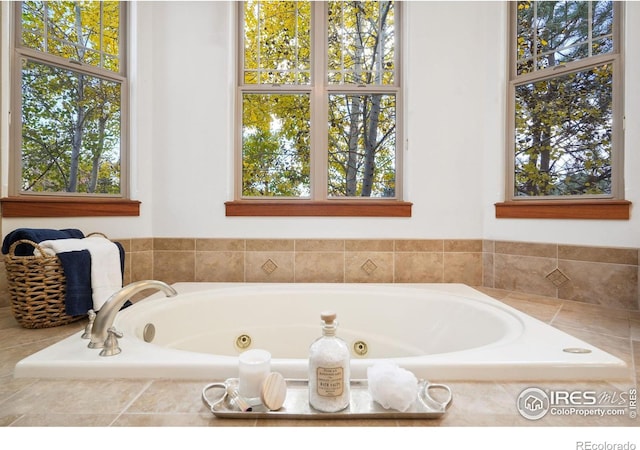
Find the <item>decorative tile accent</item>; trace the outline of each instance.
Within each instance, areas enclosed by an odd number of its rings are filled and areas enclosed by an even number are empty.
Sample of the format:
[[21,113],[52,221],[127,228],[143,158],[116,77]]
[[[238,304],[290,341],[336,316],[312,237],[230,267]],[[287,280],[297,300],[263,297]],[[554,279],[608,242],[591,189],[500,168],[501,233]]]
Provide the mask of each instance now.
[[361,267],[363,271],[370,275],[377,269],[377,265],[370,259],[367,259],[367,260]]
[[278,267],[276,263],[272,260],[268,259],[261,267],[263,271],[269,275],[273,273]]
[[557,268],[548,274],[547,274],[545,278],[552,282],[556,287],[559,287],[569,280],[569,278],[558,268]]

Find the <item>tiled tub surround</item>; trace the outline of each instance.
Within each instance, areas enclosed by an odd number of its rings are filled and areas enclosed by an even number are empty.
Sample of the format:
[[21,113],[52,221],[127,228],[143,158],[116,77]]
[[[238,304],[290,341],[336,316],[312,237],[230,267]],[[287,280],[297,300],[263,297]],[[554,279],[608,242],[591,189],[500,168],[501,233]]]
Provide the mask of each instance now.
[[209,412],[200,399],[202,388],[213,380],[132,380],[118,379],[96,380],[14,379],[13,372],[15,364],[24,357],[82,329],[84,321],[61,327],[36,330],[22,329],[12,317],[8,307],[0,307],[0,425],[17,427],[38,426],[132,426],[136,427],[165,426],[213,427],[218,426],[508,426],[565,426],[640,427],[640,419],[623,416],[586,417],[577,415],[553,416],[549,414],[537,421],[526,420],[516,410],[516,398],[526,388],[534,386],[554,390],[591,390],[601,393],[621,393],[638,384],[640,354],[640,312],[609,308],[572,301],[480,287],[483,292],[625,360],[629,366],[628,376],[623,379],[598,382],[474,382],[472,373],[469,381],[430,380],[451,385],[455,399],[443,418],[432,420],[315,420],[311,421],[235,419],[217,419]]
[[[402,283],[461,283],[577,301],[619,309],[638,310],[640,294],[638,286],[640,248],[615,248],[482,240],[408,240],[274,239],[142,238],[119,240],[126,250],[125,284],[144,279],[158,279],[168,283],[183,282],[257,282]],[[9,305],[4,267],[0,262],[0,307]]]

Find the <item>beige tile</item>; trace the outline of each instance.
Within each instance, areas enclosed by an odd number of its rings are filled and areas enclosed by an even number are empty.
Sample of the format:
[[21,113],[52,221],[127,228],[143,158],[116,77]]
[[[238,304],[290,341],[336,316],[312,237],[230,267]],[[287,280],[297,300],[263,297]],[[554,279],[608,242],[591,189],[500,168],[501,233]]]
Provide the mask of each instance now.
[[392,283],[394,280],[394,256],[392,252],[370,252],[363,251],[359,252],[347,252],[345,256],[345,281],[349,283]]
[[502,290],[484,286],[476,286],[473,288],[497,300],[501,300],[507,297],[511,294],[511,291]]
[[294,282],[294,252],[264,251],[249,251],[245,253],[245,281],[250,282]]
[[1,410],[0,412],[0,427],[6,427],[10,426],[20,419],[23,415],[15,415],[7,414],[5,415]]
[[304,239],[300,240],[295,240],[295,252],[340,252],[344,251],[345,244],[343,240],[317,239]]
[[[9,305],[4,307],[0,307],[0,330],[10,328],[16,328],[19,326],[17,322],[11,314]],[[1,346],[0,344],[0,348],[2,348]]]
[[11,425],[15,427],[106,427],[111,425],[114,420],[118,417],[117,414],[92,414],[56,413],[58,414],[47,413],[27,414],[23,415]]
[[633,342],[632,340],[633,356],[635,364],[635,379],[634,386],[640,386],[640,341],[634,340]]
[[624,248],[596,247],[586,246],[558,245],[558,258],[568,260],[584,261],[619,264],[630,265],[638,265],[638,249]]
[[204,239],[200,238],[196,240],[196,251],[214,251],[223,252],[221,251],[230,252],[241,252],[245,250],[245,241],[242,239]]
[[142,392],[150,382],[143,380],[103,379],[105,380],[44,380],[18,392],[2,404],[2,409],[5,414],[42,414],[44,410],[49,414],[93,414],[97,412],[101,414],[118,414],[136,397]]
[[134,239],[131,239],[131,252],[144,251],[149,251],[153,250],[154,240],[151,238],[138,238]]
[[483,240],[482,243],[482,251],[485,252],[490,253],[494,253],[495,249],[495,241],[491,240]]
[[443,240],[394,240],[394,248],[396,252],[442,252],[444,247]]
[[349,240],[345,241],[345,250],[352,252],[394,252],[394,240],[389,240],[373,239],[359,240]]
[[344,282],[344,252],[325,252],[315,251],[313,252],[295,252],[295,281],[300,283],[311,282],[340,283]]
[[494,287],[494,257],[493,253],[483,253],[482,258],[483,274],[482,285],[488,287]]
[[503,414],[479,414],[475,415],[469,411],[467,414],[461,414],[454,416],[445,415],[442,420],[441,426],[456,427],[505,427],[522,426],[520,419],[523,419],[518,415],[513,413]]
[[482,253],[449,253],[445,252],[443,256],[444,266],[443,282],[448,283],[462,283],[474,286],[482,284],[483,280]]
[[458,239],[460,240],[444,240],[444,252],[483,252],[483,240]]
[[0,307],[3,307],[10,306],[11,302],[10,300],[10,296],[6,288],[4,288],[0,287],[2,290],[0,293]]
[[195,282],[240,282],[244,281],[244,252],[230,251],[196,251],[196,259]]
[[318,418],[314,419],[291,420],[283,419],[258,419],[256,423],[256,427],[330,427],[334,428],[353,427],[395,427],[397,424],[395,420],[356,419],[321,419]]
[[638,270],[636,266],[560,260],[557,267],[570,279],[558,288],[558,297],[608,306],[614,308],[637,309],[638,305]]
[[601,317],[606,317],[624,319],[629,319],[633,312],[627,310],[607,307],[606,305],[600,305],[581,302],[579,301],[563,300],[563,305],[562,309],[566,312],[570,311],[577,314],[582,314],[593,315]]
[[130,265],[130,282],[145,280],[154,278],[154,268],[153,251],[140,251],[132,253],[129,257]]
[[125,253],[124,266],[123,277],[122,281],[124,286],[130,283],[131,283],[131,254],[129,253]]
[[167,250],[168,251],[191,251],[195,250],[195,239],[189,238],[154,238],[153,242],[154,250],[159,251]]
[[295,241],[286,239],[250,239],[246,241],[246,251],[262,252],[269,251],[279,251],[277,252],[294,251],[295,249]]
[[[112,426],[119,427],[197,427],[220,426],[226,427],[235,426],[246,426],[246,421],[231,419],[216,419],[211,412],[198,414],[172,413],[157,414],[159,413],[126,413],[121,415],[113,422]],[[255,420],[250,421],[255,423]]]
[[564,301],[558,299],[547,297],[537,296],[529,294],[515,293],[511,293],[500,300],[505,303],[533,317],[546,323],[550,323],[558,313]]
[[418,283],[443,282],[443,253],[416,253],[412,252],[410,253],[395,253],[394,258],[394,281],[400,283]]
[[510,421],[506,425],[513,425],[510,418],[516,419],[515,403],[516,399],[501,385],[493,382],[449,381],[439,380],[449,386],[453,395],[453,400],[444,420],[444,424],[467,426],[482,426],[496,423],[497,418]]
[[517,256],[505,254],[494,254],[494,288],[503,289],[512,291],[529,293],[551,297],[556,297],[556,286],[544,277],[556,268],[556,260],[551,258],[529,257]]
[[60,326],[44,328],[34,329],[23,328],[16,323],[12,326],[0,329],[0,349],[9,348],[16,346],[22,346],[36,343],[49,341],[52,339],[59,339],[71,335],[84,328],[86,321],[82,318],[81,320]]
[[155,251],[153,255],[153,264],[154,278],[161,281],[171,284],[178,282],[190,282],[195,280],[195,251]]
[[[630,335],[632,340],[640,342],[640,320],[638,320],[634,318],[630,319]],[[636,360],[639,362],[640,364],[640,360]]]
[[126,413],[206,413],[210,411],[203,402],[201,398],[203,387],[208,383],[204,381],[166,380],[153,380],[148,386],[135,400],[132,404],[127,407]]
[[25,378],[14,378],[12,372],[7,372],[4,376],[0,377],[0,411],[2,411],[2,402],[12,396],[17,392],[24,389],[29,389],[31,385],[38,382],[38,380]]
[[530,243],[524,242],[500,241],[495,241],[495,253],[504,254],[526,256],[550,258],[557,258],[557,244]]
[[559,311],[552,323],[555,326],[568,326],[578,328],[600,334],[620,337],[628,339],[630,335],[630,326],[628,317],[625,311],[617,311],[593,305],[582,305],[576,302],[565,301]]

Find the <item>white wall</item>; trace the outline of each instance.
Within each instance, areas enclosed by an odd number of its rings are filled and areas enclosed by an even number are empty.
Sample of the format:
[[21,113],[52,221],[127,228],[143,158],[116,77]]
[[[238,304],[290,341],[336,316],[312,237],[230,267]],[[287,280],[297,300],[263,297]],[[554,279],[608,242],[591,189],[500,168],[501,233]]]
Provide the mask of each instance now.
[[[235,2],[137,2],[137,61],[134,70],[134,194],[142,203],[140,218],[108,218],[25,220],[3,219],[3,233],[19,226],[78,226],[86,231],[100,230],[117,237],[359,238],[469,238],[570,243],[590,245],[640,247],[640,219],[633,214],[630,221],[495,220],[494,203],[504,200],[504,133],[506,4],[501,2],[404,2],[406,17],[406,134],[409,144],[405,154],[406,199],[414,203],[412,218],[245,218],[224,216],[224,202],[233,198],[233,71],[235,63],[233,17]],[[627,103],[626,196],[634,203],[640,202],[640,128],[636,124],[640,123],[640,3],[627,2]]]

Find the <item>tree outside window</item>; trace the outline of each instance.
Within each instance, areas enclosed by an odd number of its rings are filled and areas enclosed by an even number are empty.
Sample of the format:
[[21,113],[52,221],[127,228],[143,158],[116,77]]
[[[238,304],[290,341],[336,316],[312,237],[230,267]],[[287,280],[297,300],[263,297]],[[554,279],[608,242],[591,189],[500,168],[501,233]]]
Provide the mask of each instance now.
[[511,69],[511,97],[513,104],[513,133],[509,158],[513,164],[513,173],[506,196],[514,199],[535,198],[609,198],[620,196],[622,116],[621,97],[621,75],[618,30],[620,7],[613,1],[519,1],[512,4],[513,33]]
[[241,151],[240,198],[283,198],[319,200],[335,198],[399,198],[399,122],[400,88],[398,68],[398,4],[387,1],[352,2],[346,1],[313,2],[299,1],[252,1],[245,1],[241,6],[242,28],[240,47],[243,51],[239,79],[240,128],[239,137]]
[[25,1],[16,3],[16,70],[20,103],[16,109],[20,111],[15,140],[18,149],[15,167],[16,193],[59,194],[66,193],[123,196],[123,121],[125,86],[123,49],[124,4],[116,1]]

